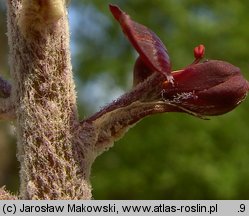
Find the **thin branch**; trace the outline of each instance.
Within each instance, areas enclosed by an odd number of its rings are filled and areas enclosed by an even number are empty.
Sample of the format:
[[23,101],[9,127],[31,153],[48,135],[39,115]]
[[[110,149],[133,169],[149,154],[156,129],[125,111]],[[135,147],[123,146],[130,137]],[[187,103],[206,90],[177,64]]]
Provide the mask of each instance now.
[[137,101],[144,102],[150,102],[154,101],[163,100],[162,96],[163,86],[163,82],[165,81],[165,77],[162,75],[157,73],[153,73],[153,75],[152,75],[143,82],[134,87],[132,90],[126,93],[118,99],[113,101],[113,102],[103,108],[92,116],[85,120],[85,121],[92,122],[98,119],[107,113],[109,113],[114,110],[124,107],[125,107]]
[[[99,154],[111,147],[113,144],[113,142],[121,138],[128,130],[132,126],[146,116],[158,113],[178,111],[181,112],[181,109],[170,104],[164,101],[162,96],[163,90],[163,84],[165,80],[165,77],[157,73],[155,73],[143,82],[135,87],[129,92],[125,94],[118,99],[114,101],[92,116],[85,120],[81,122],[81,126],[83,130],[85,123],[92,124],[95,129],[97,138],[95,144],[95,150],[97,154]],[[172,85],[169,82],[168,85]]]

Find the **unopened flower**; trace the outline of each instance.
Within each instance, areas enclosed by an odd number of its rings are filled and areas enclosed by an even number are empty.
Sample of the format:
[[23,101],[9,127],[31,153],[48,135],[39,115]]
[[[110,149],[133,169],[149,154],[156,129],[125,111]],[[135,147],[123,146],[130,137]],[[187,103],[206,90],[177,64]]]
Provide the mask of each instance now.
[[193,63],[194,64],[198,63],[204,56],[205,54],[205,46],[201,44],[200,45],[194,48],[194,55],[195,59]]
[[172,73],[174,78],[174,86],[164,82],[163,99],[171,104],[176,106],[186,111],[192,112],[198,115],[203,116],[221,115],[232,110],[242,102],[246,96],[249,89],[249,85],[242,75],[239,68],[227,62],[214,60],[206,61],[207,62],[191,65],[183,70],[177,71]]
[[169,105],[175,108],[173,111],[187,112],[199,116],[210,116],[223,114],[232,110],[242,102],[246,96],[249,89],[249,84],[243,77],[239,68],[227,62],[214,60],[199,63],[204,56],[205,52],[205,47],[201,44],[194,48],[194,55],[195,59],[192,64],[181,70],[173,72],[172,71],[167,49],[157,35],[145,26],[134,21],[124,12],[117,6],[110,5],[110,10],[115,18],[120,24],[123,31],[139,54],[134,67],[134,86],[144,81],[154,72],[158,72],[166,77],[166,81],[162,78],[163,87],[162,94],[162,100]]

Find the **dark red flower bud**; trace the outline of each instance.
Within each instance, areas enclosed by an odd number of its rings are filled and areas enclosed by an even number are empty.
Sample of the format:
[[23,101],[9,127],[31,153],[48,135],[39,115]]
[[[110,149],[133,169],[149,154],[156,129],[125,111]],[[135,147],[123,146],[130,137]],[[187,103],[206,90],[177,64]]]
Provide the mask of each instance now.
[[[135,64],[134,71],[138,71],[139,67],[145,68],[147,67],[149,71],[155,71],[164,74],[169,82],[173,83],[173,78],[171,72],[171,67],[167,49],[157,35],[145,26],[138,23],[134,21],[124,12],[116,5],[109,5],[110,10],[115,18],[120,24],[124,33],[127,37],[133,46],[139,54],[139,61],[138,59],[139,66],[137,69]],[[142,74],[142,72],[138,72],[138,74]],[[144,64],[144,66],[141,65]]]
[[171,73],[171,69],[170,62],[167,50],[156,34],[146,27],[134,21],[124,12],[118,7],[114,5],[110,5],[110,10],[115,18],[120,24],[125,34],[133,46],[138,51],[139,55],[134,67],[134,86],[143,81],[155,71],[165,75],[167,79],[163,84],[163,90],[162,95],[165,102],[175,107],[171,110],[187,112],[199,116],[208,116],[224,114],[234,108],[243,101],[249,89],[249,84],[243,77],[240,72],[240,69],[226,62],[220,61],[210,61],[198,64],[205,54],[205,48],[202,44],[194,48],[195,61],[189,66],[182,70]]
[[164,84],[163,99],[167,102],[187,112],[193,113],[200,116],[205,116],[220,115],[230,111],[243,101],[249,89],[249,85],[240,72],[240,69],[229,63],[222,61],[213,60],[207,62],[191,65],[183,70],[177,71],[172,73],[174,78],[174,86],[167,83]]

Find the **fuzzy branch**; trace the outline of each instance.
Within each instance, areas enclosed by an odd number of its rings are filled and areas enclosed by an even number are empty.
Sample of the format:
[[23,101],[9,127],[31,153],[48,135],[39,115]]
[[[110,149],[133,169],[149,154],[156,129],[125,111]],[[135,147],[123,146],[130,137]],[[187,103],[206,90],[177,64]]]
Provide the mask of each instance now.
[[179,108],[175,107],[164,101],[162,96],[163,88],[163,83],[166,78],[158,73],[155,73],[143,82],[135,87],[129,92],[125,94],[105,107],[100,111],[87,119],[81,122],[82,128],[87,123],[93,125],[96,131],[97,135],[95,146],[95,150],[97,154],[101,154],[104,151],[111,147],[115,141],[121,138],[128,130],[132,126],[146,116],[158,113],[168,112],[177,111],[175,110],[181,111]]

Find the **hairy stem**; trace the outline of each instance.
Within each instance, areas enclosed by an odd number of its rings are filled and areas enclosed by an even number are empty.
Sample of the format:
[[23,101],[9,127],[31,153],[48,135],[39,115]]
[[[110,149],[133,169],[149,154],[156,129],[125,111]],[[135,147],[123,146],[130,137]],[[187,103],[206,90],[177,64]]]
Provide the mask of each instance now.
[[[74,129],[77,124],[77,114],[76,105],[75,88],[72,76],[69,47],[69,31],[67,14],[64,0],[57,0],[58,5],[52,7],[55,1],[43,1],[34,0],[30,1],[12,0],[8,0],[8,34],[10,50],[10,59],[11,75],[13,79],[13,97],[16,107],[18,151],[18,157],[21,166],[20,175],[21,186],[20,189],[20,195],[21,199],[91,199],[91,188],[88,182],[88,177],[84,171],[86,165],[79,160],[79,151],[83,151],[84,147],[80,149],[75,148],[78,142],[74,137]],[[64,10],[58,12],[64,11],[61,17],[58,17],[58,13],[47,22],[47,16],[41,16],[48,13],[53,13],[53,8],[57,8],[61,1]],[[45,14],[35,14],[41,11]],[[80,154],[84,156],[84,152],[80,152]],[[36,24],[40,26],[31,26]]]

